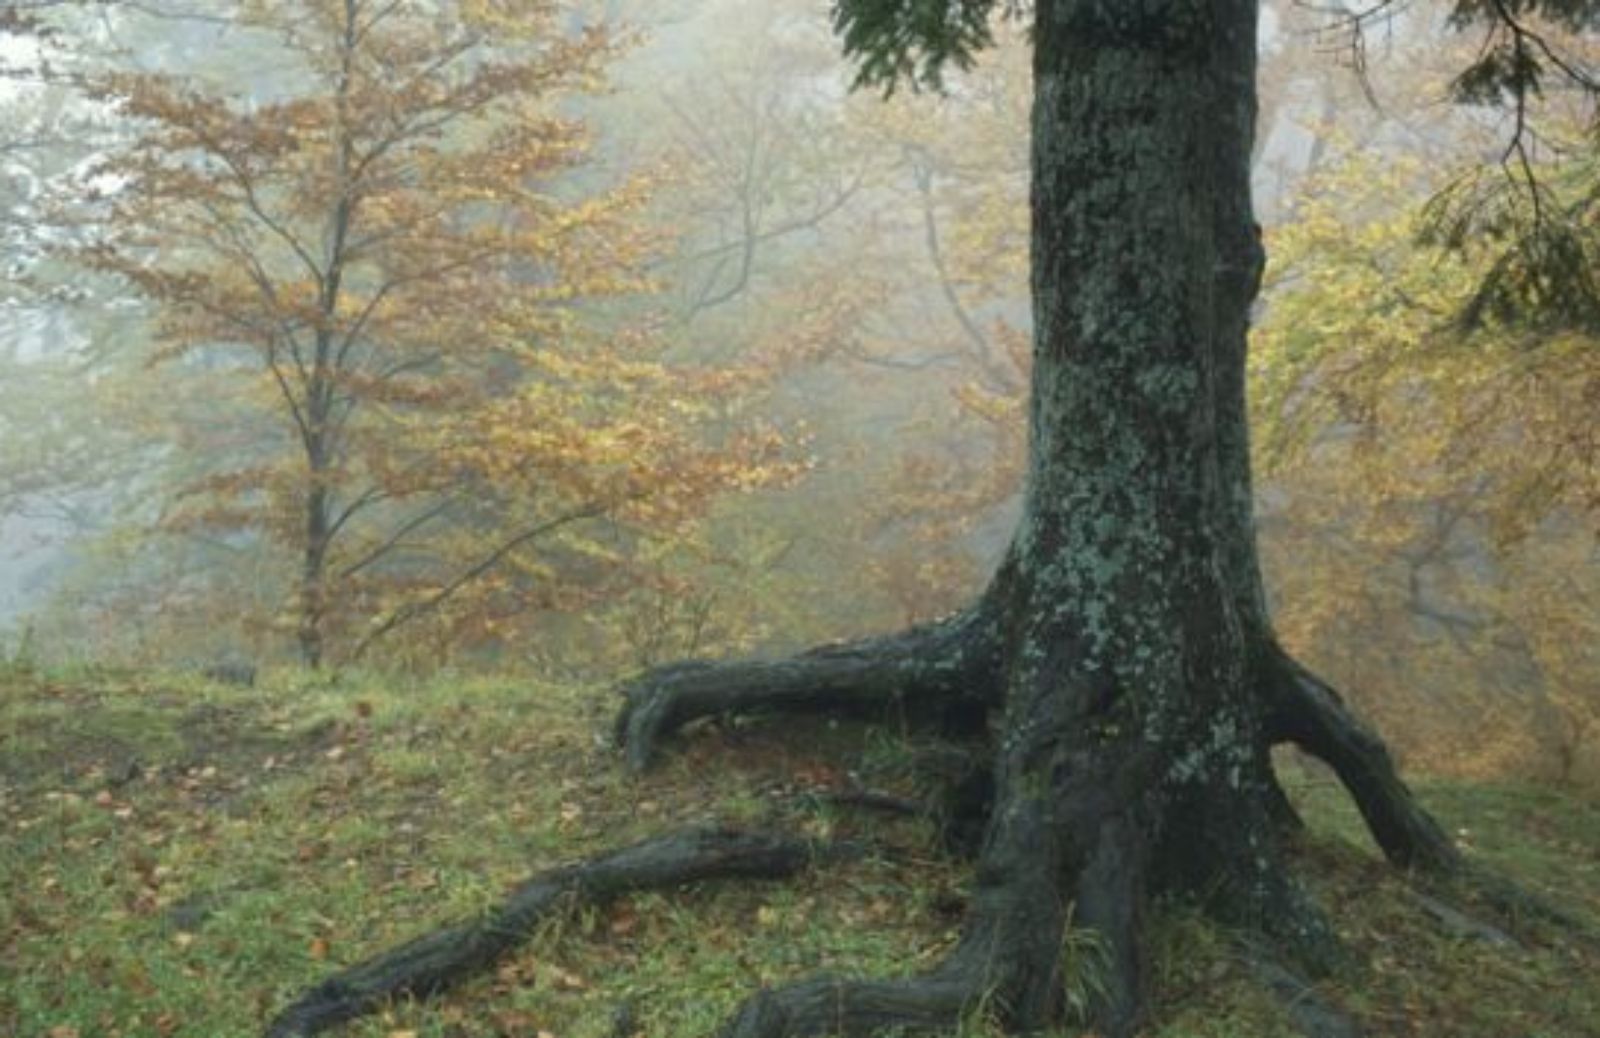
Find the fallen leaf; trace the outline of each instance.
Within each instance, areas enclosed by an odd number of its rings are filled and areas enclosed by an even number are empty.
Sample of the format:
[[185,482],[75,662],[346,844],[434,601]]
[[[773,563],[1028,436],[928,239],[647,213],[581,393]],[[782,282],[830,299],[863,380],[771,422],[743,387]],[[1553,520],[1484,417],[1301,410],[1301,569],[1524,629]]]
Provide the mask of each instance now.
[[615,936],[625,936],[633,932],[637,929],[639,917],[636,911],[629,905],[621,905],[613,911],[609,926],[610,933]]

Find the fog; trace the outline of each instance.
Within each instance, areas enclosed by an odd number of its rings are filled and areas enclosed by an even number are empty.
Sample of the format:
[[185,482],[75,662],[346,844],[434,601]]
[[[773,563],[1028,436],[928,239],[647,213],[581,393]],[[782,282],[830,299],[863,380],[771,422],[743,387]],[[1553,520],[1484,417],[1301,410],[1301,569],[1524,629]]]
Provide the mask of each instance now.
[[[10,267],[0,297],[0,642],[12,658],[197,669],[221,659],[411,670],[519,668],[590,679],[681,656],[773,652],[939,617],[977,593],[1004,547],[1018,506],[1028,362],[1026,42],[1022,25],[998,24],[996,46],[938,91],[854,92],[822,4],[797,0],[606,0],[517,26],[496,5],[401,3],[341,76],[324,5],[152,0],[138,5],[45,5],[43,34],[0,34],[0,231]],[[1486,407],[1478,369],[1415,371],[1401,390],[1363,350],[1403,322],[1377,289],[1438,265],[1385,225],[1417,213],[1455,172],[1482,167],[1505,117],[1448,103],[1450,76],[1473,46],[1420,5],[1363,31],[1284,0],[1264,8],[1255,203],[1275,255],[1262,303],[1260,519],[1282,624],[1336,674],[1360,680],[1369,710],[1415,724],[1417,749],[1467,703],[1507,704],[1541,760],[1583,742],[1599,681],[1596,632],[1591,457],[1523,486],[1511,471],[1561,438],[1525,400],[1511,417]],[[1440,408],[1426,431],[1416,410],[1380,427],[1402,391]],[[1394,446],[1378,465],[1354,446],[1368,434]],[[1468,412],[1505,423],[1478,435],[1452,423]]]

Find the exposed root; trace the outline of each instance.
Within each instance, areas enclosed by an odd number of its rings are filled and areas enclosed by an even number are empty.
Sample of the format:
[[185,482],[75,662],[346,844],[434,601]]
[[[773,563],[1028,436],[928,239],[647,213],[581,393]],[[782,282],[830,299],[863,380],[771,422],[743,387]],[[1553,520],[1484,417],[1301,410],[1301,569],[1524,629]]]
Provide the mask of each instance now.
[[[1060,1022],[1067,1013],[1067,988],[1074,985],[1086,994],[1087,1018],[1079,1021],[1108,1038],[1128,1038],[1136,1032],[1143,1006],[1146,965],[1140,938],[1144,905],[1144,839],[1128,814],[1106,816],[1090,834],[1072,893],[1077,897],[1070,909],[1055,889],[1060,874],[1002,863],[982,868],[962,942],[940,966],[924,976],[892,981],[849,980],[823,976],[760,992],[748,1000],[718,1034],[718,1038],[817,1038],[824,1035],[867,1036],[889,1030],[898,1034],[950,1033],[967,1017],[978,1013],[1012,1033],[1031,1033]],[[1028,842],[1037,831],[1025,818],[1005,838]]]
[[1324,977],[1351,963],[1352,956],[1321,907],[1310,895],[1274,849],[1253,869],[1245,888],[1230,898],[1237,911],[1213,913],[1223,924],[1241,926],[1248,932],[1256,934],[1274,949],[1274,959],[1284,959],[1313,977]]
[[980,730],[989,709],[999,701],[999,645],[988,610],[980,606],[949,619],[889,636],[815,649],[787,659],[678,663],[650,670],[623,688],[625,703],[616,722],[616,739],[624,746],[629,767],[640,772],[650,765],[662,738],[697,718],[754,712],[824,713],[836,716],[901,717],[909,721],[929,721],[947,728]]
[[749,999],[718,1033],[718,1038],[808,1038],[825,1034],[862,1038],[892,1028],[911,1034],[948,1032],[957,1026],[964,1015],[981,1004],[983,991],[962,978],[933,976],[899,981],[850,981],[827,977],[814,978],[775,989],[764,989]]
[[395,998],[423,998],[436,995],[481,972],[528,939],[541,922],[576,904],[604,905],[625,894],[710,879],[778,879],[796,875],[820,857],[848,853],[848,848],[800,839],[722,829],[698,829],[658,837],[579,863],[542,872],[519,886],[499,908],[480,919],[442,929],[339,972],[302,995],[273,1020],[266,1031],[267,1038],[304,1038],[378,1009]]
[[1499,948],[1515,948],[1520,946],[1513,937],[1500,928],[1473,917],[1461,909],[1440,899],[1418,891],[1413,891],[1410,896],[1421,908],[1436,920],[1445,931],[1454,937],[1478,941]]
[[[1113,741],[1115,699],[1093,680],[1060,689],[1070,672],[1054,666],[1010,690],[1008,737],[935,814],[953,832],[958,820],[983,837],[977,877],[961,942],[941,966],[921,977],[881,981],[820,977],[757,993],[724,1025],[719,1038],[806,1038],[810,1036],[948,1032],[979,1011],[1012,1033],[1031,1033],[1070,1020],[1109,1038],[1131,1038],[1141,1026],[1148,972],[1142,940],[1149,890],[1179,888],[1205,895],[1216,915],[1272,944],[1256,970],[1311,1038],[1353,1038],[1356,1027],[1278,960],[1283,955],[1318,973],[1345,961],[1331,926],[1286,870],[1275,839],[1298,820],[1272,773],[1267,744],[1288,739],[1334,766],[1390,860],[1453,883],[1474,876],[1447,837],[1401,782],[1383,745],[1350,714],[1331,688],[1275,650],[1260,683],[1270,718],[1245,779],[1190,784],[1175,800],[1162,750],[1129,734]],[[675,665],[651,671],[629,686],[616,730],[634,769],[647,767],[662,737],[696,718],[753,711],[817,712],[940,722],[980,732],[1004,685],[998,626],[980,609],[899,635],[815,650],[783,661]],[[430,997],[482,971],[531,936],[541,921],[576,904],[602,905],[625,893],[717,878],[784,878],[843,847],[711,828],[673,834],[534,876],[490,916],[444,929],[338,973],[301,996],[271,1023],[267,1038],[304,1038],[404,997]],[[859,806],[900,813],[923,813],[924,804],[857,790],[835,795]],[[1477,886],[1494,903],[1535,909],[1540,904],[1506,884]]]
[[1447,927],[1462,928],[1465,935],[1502,945],[1518,932],[1517,921],[1532,918],[1551,925],[1600,952],[1600,925],[1526,889],[1503,876],[1468,861],[1401,780],[1382,741],[1356,719],[1336,691],[1280,649],[1274,649],[1265,668],[1263,687],[1271,712],[1270,734],[1274,741],[1289,740],[1331,766],[1355,802],[1376,842],[1393,864],[1426,874],[1429,886],[1445,897],[1464,895],[1492,906],[1508,921],[1509,934],[1472,919],[1441,901],[1423,895],[1421,904]]
[[1161,852],[1162,888],[1196,898],[1205,912],[1222,925],[1271,947],[1273,959],[1285,959],[1316,978],[1331,973],[1350,962],[1349,952],[1320,905],[1300,883],[1285,854],[1282,824],[1274,814],[1275,797],[1283,795],[1269,773],[1262,773],[1222,796],[1213,792],[1198,802],[1181,803],[1172,808],[1183,820],[1166,834]]
[[1280,836],[1289,837],[1304,831],[1305,823],[1289,798],[1277,776],[1270,760],[1270,748],[1263,753],[1258,765],[1263,776],[1265,808],[1273,828]]
[[1311,982],[1257,949],[1248,949],[1245,958],[1256,978],[1280,1003],[1298,1030],[1307,1038],[1359,1038],[1361,1031],[1354,1019],[1318,992]]
[[1499,914],[1512,935],[1528,936],[1526,922],[1535,921],[1561,931],[1568,939],[1581,943],[1593,954],[1600,954],[1600,924],[1518,884],[1505,876],[1477,865],[1470,865],[1457,874],[1442,878],[1442,882],[1434,884],[1434,892],[1443,897],[1481,901]]
[[1128,815],[1116,815],[1101,828],[1098,843],[1079,874],[1072,924],[1086,928],[1095,936],[1094,954],[1086,965],[1093,975],[1079,980],[1090,988],[1094,1004],[1092,1011],[1100,1032],[1112,1038],[1134,1033],[1141,1022],[1149,970],[1143,938],[1146,903],[1146,841]]
[[1286,654],[1276,650],[1268,662],[1265,689],[1272,712],[1273,740],[1290,740],[1331,766],[1353,799],[1375,839],[1391,862],[1401,867],[1446,874],[1461,870],[1463,859],[1447,835],[1402,782],[1384,744],[1353,715],[1332,688]]
[[1466,861],[1456,846],[1400,779],[1384,744],[1351,713],[1335,690],[1278,648],[1270,654],[1262,685],[1271,711],[1271,736],[1274,741],[1289,740],[1331,766],[1355,802],[1378,845],[1393,864],[1428,874],[1431,884],[1446,896],[1463,893],[1489,904],[1514,925],[1517,920],[1530,918],[1549,923],[1600,952],[1600,925],[1524,888],[1497,873]]

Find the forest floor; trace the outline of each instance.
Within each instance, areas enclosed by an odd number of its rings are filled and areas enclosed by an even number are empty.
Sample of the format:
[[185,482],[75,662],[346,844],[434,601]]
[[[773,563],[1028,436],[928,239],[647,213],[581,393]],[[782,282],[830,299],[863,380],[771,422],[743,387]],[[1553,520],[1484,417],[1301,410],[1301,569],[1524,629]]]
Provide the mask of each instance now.
[[[869,839],[883,852],[815,870],[793,884],[732,883],[636,897],[550,925],[494,973],[430,1004],[399,1004],[342,1032],[365,1038],[606,1038],[619,1005],[632,1005],[638,1035],[704,1036],[754,986],[816,971],[902,975],[938,961],[956,938],[967,871],[937,849],[930,824],[833,802],[828,794],[855,784],[910,795],[917,748],[902,736],[826,722],[753,723],[691,730],[645,779],[627,778],[607,738],[616,697],[604,689],[502,679],[326,683],[284,673],[251,690],[183,677],[88,671],[45,673],[14,670],[0,672],[0,1029],[3,1038],[227,1037],[252,1035],[295,994],[334,970],[443,923],[480,913],[531,871],[686,824],[712,822]],[[1464,935],[1382,862],[1328,776],[1293,764],[1285,778],[1311,827],[1295,859],[1356,953],[1358,963],[1321,986],[1374,1036],[1461,1038],[1600,1038],[1600,965],[1547,927],[1519,925],[1514,946]],[[1473,856],[1573,910],[1600,920],[1600,803],[1546,788],[1418,780],[1422,795]],[[1180,906],[1166,906],[1157,927],[1152,1038],[1264,1038],[1295,1033],[1229,936]]]

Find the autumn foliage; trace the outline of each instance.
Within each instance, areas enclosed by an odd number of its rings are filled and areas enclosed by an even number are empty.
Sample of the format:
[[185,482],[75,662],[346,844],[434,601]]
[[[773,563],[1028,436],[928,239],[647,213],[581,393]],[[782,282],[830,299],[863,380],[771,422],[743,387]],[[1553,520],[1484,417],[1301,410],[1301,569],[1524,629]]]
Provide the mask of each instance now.
[[[1600,494],[1595,401],[1600,400],[1600,354],[1591,335],[1575,330],[1553,333],[1498,319],[1466,328],[1461,319],[1495,260],[1495,242],[1454,251],[1429,235],[1431,213],[1419,205],[1394,205],[1429,180],[1416,164],[1347,158],[1319,175],[1300,199],[1296,218],[1273,234],[1268,309],[1255,340],[1256,419],[1268,490],[1263,519],[1283,634],[1350,687],[1366,689],[1361,704],[1412,758],[1436,771],[1523,771],[1562,779],[1593,778],[1600,711],[1595,676],[1600,665],[1600,586],[1594,566],[1594,521]],[[1564,176],[1553,168],[1544,174],[1556,188]]]
[[575,110],[616,49],[601,27],[572,28],[548,0],[432,4],[351,0],[239,4],[234,29],[275,56],[276,80],[244,96],[179,71],[88,74],[90,93],[131,121],[137,135],[93,170],[94,193],[72,215],[95,232],[75,253],[80,262],[130,281],[155,310],[154,364],[167,372],[164,393],[206,395],[213,407],[204,426],[178,421],[171,430],[191,467],[173,490],[161,521],[167,531],[273,545],[280,559],[285,615],[305,662],[355,659],[401,624],[428,617],[443,639],[490,644],[540,609],[571,605],[572,570],[599,587],[597,574],[630,566],[641,539],[680,528],[720,493],[782,481],[794,472],[777,434],[740,416],[740,397],[760,376],[737,368],[691,369],[667,363],[655,327],[646,262],[664,246],[641,218],[654,186],[648,173],[609,180],[587,166],[593,140]]
[[[56,608],[65,629],[137,647],[140,661],[213,653],[433,668],[452,661],[607,674],[686,655],[772,651],[941,617],[972,597],[995,562],[1019,502],[1026,443],[1029,46],[1020,25],[996,24],[996,46],[937,95],[844,94],[835,40],[802,4],[705,2],[694,63],[682,61],[668,20],[655,40],[544,0],[239,2],[218,7],[217,47],[56,58],[119,137],[64,193],[65,257],[139,301],[71,318],[90,349],[7,368],[0,499],[114,502],[118,514],[77,556]],[[1434,118],[1410,100],[1439,94],[1471,54],[1402,46],[1375,80],[1381,112],[1335,67],[1315,72],[1287,45],[1264,51],[1260,171],[1294,187],[1265,201],[1271,268],[1256,319],[1252,363],[1260,525],[1277,622],[1293,646],[1339,680],[1411,760],[1435,767],[1588,776],[1600,738],[1593,517],[1600,501],[1593,334],[1481,306],[1470,329],[1459,318],[1528,227],[1527,213],[1488,208],[1451,232],[1423,202],[1449,183],[1517,191],[1495,163],[1463,168],[1475,123],[1458,112],[1436,135],[1394,134]],[[1581,213],[1594,181],[1592,145],[1573,135],[1543,178],[1545,213]],[[1305,169],[1278,168],[1284,129],[1307,140]],[[177,24],[114,8],[145,40]],[[1318,18],[1276,6],[1285,34],[1317,30]],[[70,6],[49,4],[15,31],[36,32]],[[1575,248],[1594,256],[1593,232],[1573,226]]]

